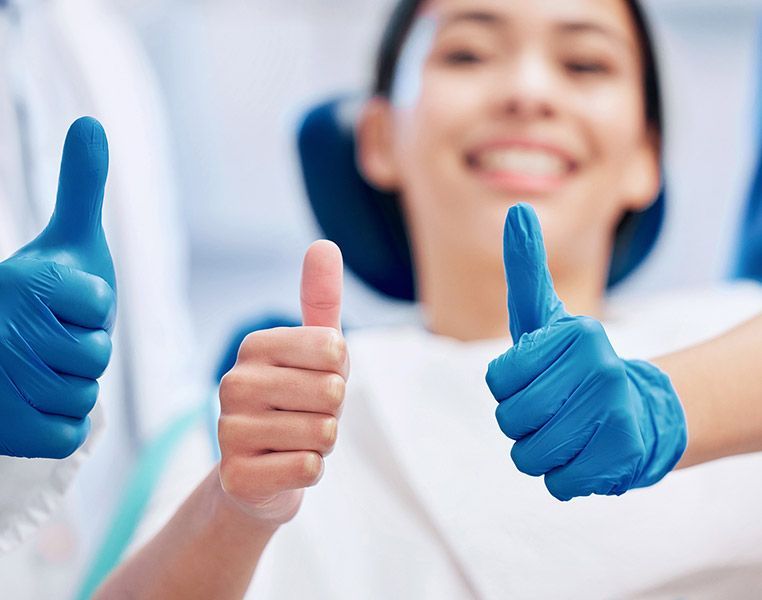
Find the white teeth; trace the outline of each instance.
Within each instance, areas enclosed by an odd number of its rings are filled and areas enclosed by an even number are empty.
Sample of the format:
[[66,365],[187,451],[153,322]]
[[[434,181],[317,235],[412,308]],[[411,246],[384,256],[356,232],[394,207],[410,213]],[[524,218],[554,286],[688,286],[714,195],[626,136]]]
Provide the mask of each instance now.
[[504,171],[534,177],[559,177],[568,171],[566,162],[557,155],[545,151],[513,148],[506,150],[492,150],[481,153],[477,158],[477,162],[480,167],[490,171]]

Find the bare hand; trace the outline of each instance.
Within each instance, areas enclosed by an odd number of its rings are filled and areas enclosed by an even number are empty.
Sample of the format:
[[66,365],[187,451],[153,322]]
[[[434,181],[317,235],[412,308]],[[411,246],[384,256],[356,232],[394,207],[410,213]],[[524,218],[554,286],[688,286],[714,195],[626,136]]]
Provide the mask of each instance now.
[[301,290],[303,327],[270,329],[250,334],[241,345],[236,365],[222,380],[220,391],[221,413],[218,428],[222,458],[219,470],[222,489],[248,514],[263,522],[276,526],[288,521],[297,513],[305,488],[316,484],[323,474],[325,458],[335,445],[348,374],[348,355],[340,324],[342,285],[342,258],[338,247],[328,241],[318,241],[310,247],[304,259]]

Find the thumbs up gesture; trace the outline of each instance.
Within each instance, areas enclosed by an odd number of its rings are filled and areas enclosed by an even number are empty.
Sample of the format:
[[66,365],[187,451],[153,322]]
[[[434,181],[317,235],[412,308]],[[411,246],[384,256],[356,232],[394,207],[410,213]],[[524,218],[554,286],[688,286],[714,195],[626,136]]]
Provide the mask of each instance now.
[[310,247],[304,259],[301,292],[303,327],[267,329],[250,334],[241,345],[236,365],[222,380],[220,390],[221,415],[218,425],[218,435],[222,457],[219,469],[220,482],[225,493],[249,515],[266,524],[277,526],[291,519],[298,511],[305,488],[316,484],[322,476],[325,458],[335,445],[348,372],[348,355],[340,324],[342,285],[342,258],[338,247],[328,241],[318,241]]
[[116,310],[115,281],[113,266],[101,223],[101,212],[108,166],[108,149],[105,135],[98,121],[84,117],[71,125],[64,147],[56,206],[49,224],[39,236],[0,265],[0,454],[18,457],[64,458],[74,452],[86,439],[90,426],[88,414],[95,405],[99,389],[97,381],[109,362],[111,351],[110,334],[113,328]]
[[546,487],[555,498],[565,501],[590,494],[620,495],[630,489],[654,484],[674,468],[686,448],[687,438],[685,418],[681,404],[666,374],[650,363],[620,359],[614,351],[601,324],[592,318],[569,315],[555,292],[548,268],[540,226],[534,211],[527,204],[510,208],[505,225],[504,254],[510,323],[514,346],[489,364],[486,378],[489,388],[499,403],[496,412],[498,424],[505,435],[515,441],[510,455],[520,471],[532,476],[545,476]]

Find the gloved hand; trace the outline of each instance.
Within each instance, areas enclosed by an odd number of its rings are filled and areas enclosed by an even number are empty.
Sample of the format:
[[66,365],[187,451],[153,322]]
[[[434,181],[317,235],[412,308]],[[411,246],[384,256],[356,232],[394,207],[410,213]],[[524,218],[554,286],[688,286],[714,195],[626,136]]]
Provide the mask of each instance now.
[[95,405],[98,393],[97,379],[107,367],[111,352],[111,335],[116,313],[115,278],[111,257],[101,224],[101,211],[108,166],[107,140],[100,124],[92,118],[81,118],[71,126],[64,147],[56,206],[50,222],[40,235],[0,265],[0,454],[18,457],[65,458],[83,444],[89,432],[89,413]]
[[687,442],[686,422],[682,407],[668,377],[655,366],[647,362],[621,359],[614,351],[601,324],[592,318],[569,315],[555,293],[548,269],[540,225],[533,210],[527,204],[510,208],[505,226],[504,247],[511,335],[516,345],[490,363],[486,379],[491,391],[499,403],[495,416],[503,433],[515,441],[510,455],[518,469],[531,476],[545,476],[546,487],[559,501],[592,494],[621,495],[629,489],[653,485],[673,469],[684,452]]

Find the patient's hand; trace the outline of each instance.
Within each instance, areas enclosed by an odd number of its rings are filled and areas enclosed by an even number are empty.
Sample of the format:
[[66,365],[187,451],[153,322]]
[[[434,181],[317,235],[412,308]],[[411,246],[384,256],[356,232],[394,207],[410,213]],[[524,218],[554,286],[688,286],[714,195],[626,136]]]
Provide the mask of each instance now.
[[528,205],[511,207],[507,218],[504,240],[510,326],[515,345],[488,366],[487,383],[499,404],[495,415],[505,436],[515,440],[510,455],[519,470],[531,476],[544,476],[547,489],[560,501],[592,494],[620,495],[630,489],[654,484],[674,468],[686,447],[686,425],[682,407],[669,378],[654,365],[642,361],[624,360],[615,353],[601,324],[593,319],[568,314],[555,292],[547,265],[541,230],[536,215]]
[[225,493],[248,514],[265,523],[277,526],[288,521],[297,513],[305,487],[316,485],[324,472],[324,458],[333,450],[349,371],[346,344],[341,332],[340,317],[342,286],[342,259],[339,249],[331,242],[321,241],[311,245],[304,260],[301,299],[304,327],[268,329],[250,334],[241,345],[236,365],[222,380],[220,391],[221,413],[218,429],[222,457],[219,469],[220,480]]

